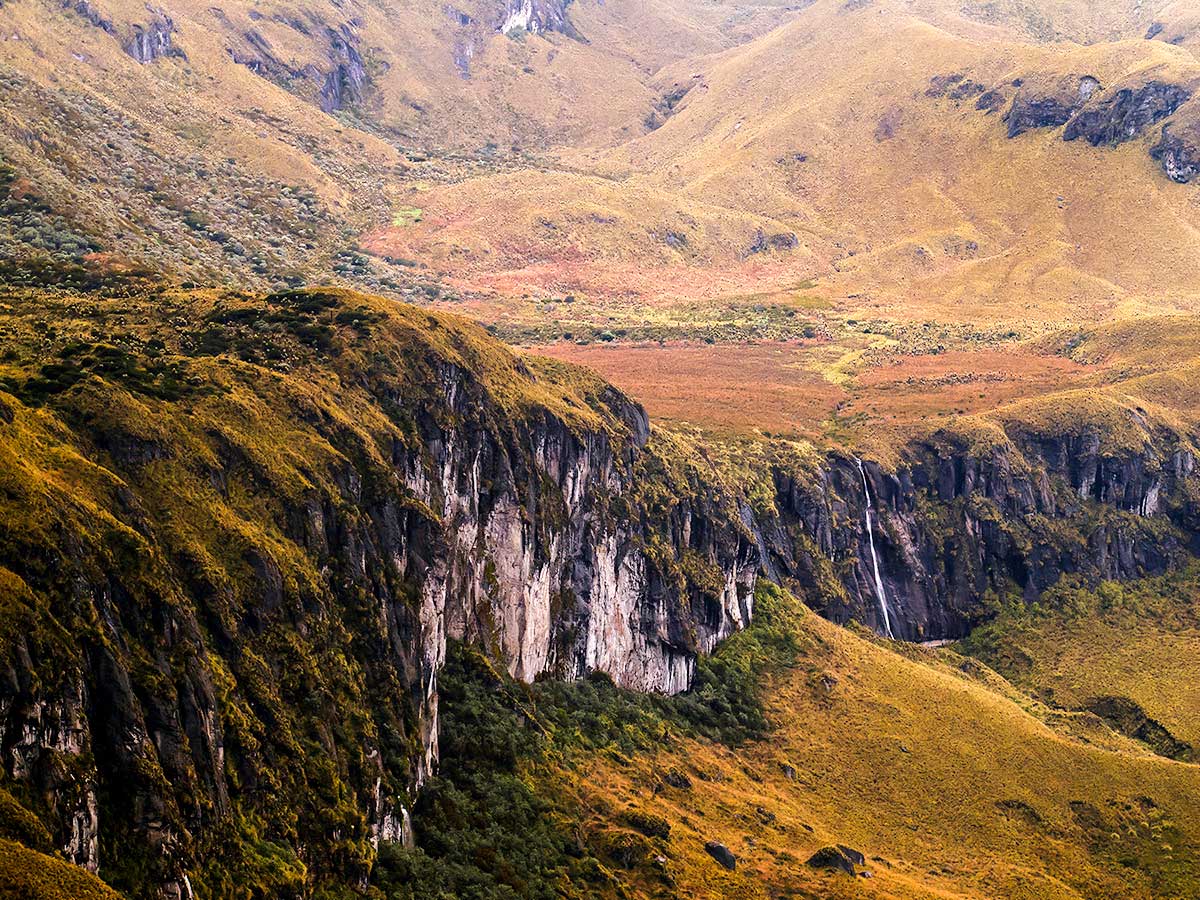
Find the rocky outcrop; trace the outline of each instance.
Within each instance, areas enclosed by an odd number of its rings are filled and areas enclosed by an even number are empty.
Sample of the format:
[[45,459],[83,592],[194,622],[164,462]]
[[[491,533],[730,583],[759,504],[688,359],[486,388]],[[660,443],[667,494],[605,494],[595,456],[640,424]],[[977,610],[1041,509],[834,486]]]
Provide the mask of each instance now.
[[299,67],[285,62],[278,56],[265,36],[255,28],[241,34],[236,46],[227,47],[227,53],[234,62],[245,66],[255,73],[316,102],[323,112],[330,113],[361,103],[365,97],[369,81],[366,64],[358,49],[359,37],[354,27],[348,23],[337,26],[319,25],[320,30],[315,32],[302,22],[289,20],[285,23],[310,37],[323,34],[328,65],[309,64]]
[[1200,174],[1200,131],[1193,127],[1176,129],[1169,123],[1163,127],[1161,139],[1150,151],[1151,156],[1160,163],[1165,174],[1172,180],[1178,183],[1188,183]]
[[583,40],[568,16],[567,9],[571,0],[507,0],[507,4],[498,30],[502,33],[526,32],[536,34],[547,32],[557,32],[577,40]]
[[724,845],[715,841],[710,841],[705,843],[704,848],[707,853],[721,866],[727,870],[732,871],[736,870],[737,864],[737,857]]
[[362,101],[367,80],[366,66],[357,48],[358,37],[348,25],[343,25],[336,29],[326,28],[329,45],[329,57],[332,68],[326,73],[318,93],[318,103],[323,112],[330,113]]
[[87,0],[75,0],[75,2],[64,0],[63,8],[73,11],[94,27],[98,28],[109,34],[116,34],[115,29],[111,19],[107,18],[94,6]]
[[186,54],[173,43],[173,35],[176,30],[172,19],[161,10],[152,10],[152,19],[144,24],[131,25],[132,33],[123,43],[123,48],[127,54],[143,65],[165,57],[174,57],[186,60]]
[[756,230],[754,238],[747,249],[749,255],[758,254],[772,250],[781,251],[786,251],[794,249],[799,245],[798,237],[793,232],[781,232],[768,235],[762,228]]
[[[1082,138],[1094,146],[1115,146],[1138,138],[1153,126],[1178,113],[1185,122],[1172,121],[1164,125],[1161,139],[1150,151],[1152,157],[1160,162],[1167,176],[1180,183],[1190,182],[1200,170],[1200,141],[1192,138],[1197,131],[1188,114],[1194,86],[1157,80],[1133,83],[1104,91],[1096,77],[1071,75],[1052,81],[1040,80],[1033,84],[1017,78],[1011,84],[1017,91],[1003,117],[1010,139],[1032,130],[1064,126],[1063,140],[1072,141]],[[988,114],[1001,109],[1010,86],[1006,85],[981,93],[975,107]],[[930,94],[939,96],[947,88],[944,79],[934,79]]]
[[456,7],[448,5],[442,10],[454,25],[456,33],[452,48],[453,63],[461,78],[469,79],[471,75],[471,64],[476,54],[490,36],[491,32],[472,16]]
[[1191,91],[1182,86],[1158,81],[1151,81],[1136,87],[1128,87],[1106,94],[1103,98],[1090,104],[1071,119],[1064,132],[1064,139],[1069,142],[1082,137],[1094,146],[1106,145],[1113,146],[1136,138],[1152,125],[1171,115],[1191,97]]
[[985,615],[981,597],[1016,593],[1032,601],[1066,574],[1078,574],[1090,580],[1127,579],[1168,570],[1191,550],[1200,512],[1189,498],[1196,462],[1185,441],[1148,442],[1142,450],[1109,448],[1101,430],[1084,431],[1074,436],[1023,433],[982,453],[948,435],[910,446],[896,471],[835,456],[817,471],[799,475],[781,468],[775,471],[777,519],[761,518],[759,531],[769,572],[795,580],[826,616],[838,621],[859,620],[881,633],[912,641],[960,637]]
[[244,49],[228,47],[227,52],[235,63],[245,66],[256,74],[280,83],[284,83],[303,74],[282,62],[275,53],[270,43],[262,33],[255,29],[251,29],[243,33]]
[[930,84],[925,93],[926,97],[933,99],[948,99],[957,103],[971,99],[985,93],[988,88],[961,73],[933,76],[930,80]]
[[1189,744],[1176,738],[1166,727],[1146,714],[1140,704],[1130,698],[1118,696],[1101,696],[1092,699],[1083,705],[1082,709],[1097,715],[1117,731],[1147,745],[1156,753],[1167,758],[1185,762],[1195,762],[1195,749]]
[[1066,124],[1075,114],[1100,88],[1100,82],[1092,76],[1068,76],[1051,84],[1038,85],[1022,83],[1016,85],[1019,89],[1003,119],[1008,127],[1008,137],[1013,138],[1033,129],[1057,127]]
[[865,863],[865,857],[857,851],[841,845],[824,847],[815,852],[807,861],[807,865],[813,868],[841,872],[852,876],[856,875],[856,865],[860,866]]

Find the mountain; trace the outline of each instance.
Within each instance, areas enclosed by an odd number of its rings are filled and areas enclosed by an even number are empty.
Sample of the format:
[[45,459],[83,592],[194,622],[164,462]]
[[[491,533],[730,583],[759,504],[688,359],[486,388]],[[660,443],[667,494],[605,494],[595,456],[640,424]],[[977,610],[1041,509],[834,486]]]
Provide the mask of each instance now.
[[[926,14],[908,4],[812,4],[792,21],[746,46],[660,73],[660,85],[683,94],[663,127],[608,150],[566,156],[575,169],[535,177],[519,171],[440,188],[424,195],[425,219],[417,228],[390,228],[370,237],[367,245],[401,256],[431,257],[469,286],[504,291],[516,286],[607,295],[627,290],[664,304],[697,295],[759,292],[816,277],[840,313],[944,321],[1064,321],[1073,313],[1097,320],[1118,309],[1194,309],[1194,225],[1188,191],[1176,186],[1190,160],[1196,68],[1190,49],[1160,40],[1124,40],[1079,45],[1038,41],[969,16]],[[1146,238],[1135,250],[1110,223],[1116,219]]]
[[1116,404],[1074,434],[1028,419],[986,436],[941,434],[936,443],[912,443],[893,470],[785,442],[760,446],[754,460],[648,428],[644,411],[589,372],[548,359],[518,357],[467,321],[341,290],[303,290],[263,296],[233,291],[187,291],[125,280],[85,293],[10,288],[6,296],[4,573],[7,623],[3,729],[11,803],[73,861],[133,896],[282,896],[325,885],[363,883],[381,843],[411,841],[410,806],[439,764],[439,675],[450,640],[484,647],[506,678],[609,676],[616,687],[672,695],[696,686],[698,660],[755,619],[757,572],[795,584],[830,619],[866,621],[882,634],[911,640],[956,637],[989,615],[989,596],[1017,604],[1042,596],[1069,575],[1088,583],[1168,572],[1185,561],[1197,518],[1191,444]]
[[5,0],[0,15],[0,896],[144,900],[514,900],[518,898],[1186,898],[1200,896],[1195,669],[1200,519],[1199,14],[1168,0],[806,0],[792,1],[475,0],[459,4],[305,0],[304,4]]
[[[437,750],[437,676],[448,637],[483,642],[521,678],[603,671],[631,688],[675,692],[687,686],[696,657],[748,620],[756,559],[736,520],[698,485],[695,505],[676,505],[669,520],[648,516],[658,490],[678,501],[694,486],[639,474],[657,468],[642,410],[588,373],[549,363],[535,371],[466,323],[351,294],[300,292],[259,298],[233,292],[192,296],[156,291],[143,298],[15,296],[10,307],[5,420],[6,667],[3,728],[14,785],[47,821],[68,858],[130,891],[188,896],[193,874],[210,892],[278,876],[277,891],[323,873],[354,883],[369,871],[373,845],[403,834],[403,800],[434,768]],[[263,844],[273,876],[248,858],[223,867],[223,847]],[[35,324],[52,311],[58,325],[49,346]]]

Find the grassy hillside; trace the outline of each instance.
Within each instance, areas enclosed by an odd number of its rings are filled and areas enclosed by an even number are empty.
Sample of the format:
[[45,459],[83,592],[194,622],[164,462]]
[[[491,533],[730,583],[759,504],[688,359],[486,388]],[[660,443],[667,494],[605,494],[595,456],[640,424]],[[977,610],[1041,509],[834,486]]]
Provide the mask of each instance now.
[[501,33],[510,6],[503,0],[472,0],[455,6],[423,1],[399,6],[369,2],[340,7],[318,2],[279,5],[177,2],[161,9],[122,0],[70,4],[27,0],[0,8],[6,38],[0,51],[0,161],[15,166],[27,189],[106,250],[199,283],[237,277],[261,287],[338,277],[362,287],[401,292],[414,268],[361,257],[355,236],[380,225],[420,221],[423,191],[435,185],[518,168],[540,170],[549,146],[611,144],[643,133],[664,102],[650,77],[663,65],[691,54],[723,50],[764,32],[792,15],[783,4],[578,3],[550,31],[533,24]]
[[[588,174],[558,173],[548,179],[510,174],[430,191],[421,227],[370,236],[369,247],[426,256],[470,285],[507,291],[523,279],[527,288],[618,295],[629,290],[658,302],[720,297],[726,278],[734,271],[745,289],[757,292],[816,276],[840,308],[913,320],[1052,320],[1190,303],[1197,288],[1186,260],[1196,255],[1188,194],[1164,178],[1146,152],[1158,129],[1112,150],[1063,140],[1061,128],[1036,129],[1011,140],[1001,119],[1013,97],[1047,91],[1060,79],[1094,77],[1104,90],[1156,79],[1191,85],[1198,72],[1190,51],[1161,41],[1049,44],[951,12],[949,4],[874,3],[856,7],[818,1],[789,23],[743,47],[660,73],[662,88],[686,92],[663,127],[611,150],[575,155],[573,162]],[[758,230],[795,238],[795,247],[751,253]],[[1120,239],[1128,229],[1143,237],[1136,251]],[[717,270],[702,284],[691,269]],[[976,108],[989,91],[996,106]]]
[[[167,11],[169,23],[134,3],[65,8],[27,0],[0,10],[15,39],[3,43],[0,232],[11,280],[34,281],[47,256],[69,261],[89,276],[144,266],[194,284],[237,282],[266,290],[333,281],[469,314],[489,324],[500,337],[593,365],[634,390],[662,417],[738,432],[754,426],[816,438],[863,424],[965,415],[1095,381],[1088,371],[1014,344],[1080,325],[1125,322],[1200,310],[1195,186],[1173,182],[1150,154],[1165,125],[1188,138],[1200,122],[1194,15],[1181,3],[999,2],[746,4],[571,3],[546,30],[500,33],[504,4],[268,8],[182,4]],[[1068,140],[1064,124],[1087,93],[1090,111],[1158,85],[1180,93],[1146,100],[1152,117],[1116,119],[1132,131]],[[131,56],[129,36],[154,25],[163,44],[147,63]],[[745,381],[720,347],[764,340],[797,346],[744,352]],[[595,351],[594,344],[663,344],[653,352]],[[701,369],[719,382],[708,396],[690,397]]]
[[120,900],[120,895],[94,876],[58,858],[32,850],[12,841],[0,839],[0,889],[5,896],[30,900]]
[[[1129,378],[1050,351],[1039,339],[1086,325],[1100,328],[1153,319],[1200,310],[1195,186],[1176,184],[1151,155],[1165,125],[1189,135],[1197,117],[1200,75],[1177,4],[845,3],[811,3],[780,27],[738,48],[665,66],[655,77],[661,91],[679,96],[660,127],[607,148],[564,151],[545,169],[485,174],[420,192],[421,222],[373,227],[360,240],[377,257],[422,259],[453,288],[444,301],[491,324],[501,337],[593,366],[637,394],[658,416],[727,432],[762,429],[817,437],[993,411],[1000,405]],[[1088,95],[1091,110],[1162,87],[1179,91],[1178,99],[1118,136],[1069,137],[1064,125]],[[1159,405],[1167,383],[1131,386],[1129,393]],[[744,348],[745,343],[783,341],[792,346]]]
[[[444,779],[433,786],[416,820],[419,852],[389,860],[379,883],[389,897],[409,897],[386,872],[450,873],[470,883],[471,858],[495,861],[479,867],[495,881],[465,889],[461,897],[503,896],[505,883],[519,896],[541,896],[569,871],[571,896],[991,898],[1194,897],[1197,769],[1159,758],[1090,717],[1057,712],[1026,697],[978,662],[949,652],[884,646],[813,616],[785,595],[765,587],[759,595],[762,616],[749,631],[726,644],[711,661],[721,678],[696,691],[703,709],[729,709],[735,723],[761,703],[769,731],[745,731],[727,722],[707,727],[687,697],[662,702],[619,693],[604,684],[523,688],[495,676],[469,658],[455,669],[447,705],[448,753]],[[514,774],[538,814],[540,857],[518,859],[504,835],[506,800],[479,796],[497,770]],[[841,844],[864,853],[857,878],[806,864],[821,848]],[[705,848],[714,840],[736,855],[735,871],[725,870]],[[503,754],[479,762],[480,735]],[[450,822],[469,824],[451,845]]]
[[[997,669],[1017,685],[1048,703],[1065,709],[1092,709],[1136,736],[1156,752],[1193,759],[1190,748],[1172,746],[1172,741],[1196,747],[1200,739],[1197,698],[1193,689],[1193,675],[1200,650],[1195,572],[1189,572],[1132,586],[1107,583],[1092,591],[1077,585],[1064,585],[1049,594],[1034,610],[1018,606],[1009,607],[965,643],[967,650]],[[1107,698],[1132,701],[1136,708],[1122,703],[1102,703]]]

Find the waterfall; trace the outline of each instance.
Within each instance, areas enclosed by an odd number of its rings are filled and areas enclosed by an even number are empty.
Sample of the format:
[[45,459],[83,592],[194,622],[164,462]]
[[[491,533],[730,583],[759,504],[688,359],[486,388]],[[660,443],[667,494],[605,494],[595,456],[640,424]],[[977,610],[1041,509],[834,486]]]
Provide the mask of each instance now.
[[873,535],[872,514],[873,510],[870,489],[861,458],[855,457],[863,484],[865,499],[865,524],[869,545],[873,569],[874,588],[880,607],[885,635],[890,639],[896,639],[891,624],[891,616],[885,589],[881,576]]
[[402,818],[401,829],[401,845],[407,849],[411,849],[415,848],[415,837],[412,825],[410,814],[407,808],[402,806],[401,809]]

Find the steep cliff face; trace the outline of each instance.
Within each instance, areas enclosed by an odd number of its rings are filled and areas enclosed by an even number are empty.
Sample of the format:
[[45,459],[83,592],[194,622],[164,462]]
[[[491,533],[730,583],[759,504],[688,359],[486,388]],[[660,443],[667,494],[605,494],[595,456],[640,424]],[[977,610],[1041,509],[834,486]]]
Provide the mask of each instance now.
[[[451,634],[482,645],[521,679],[604,671],[625,687],[674,693],[688,687],[696,657],[749,620],[758,558],[752,537],[718,487],[660,457],[641,409],[593,376],[554,363],[535,371],[465,323],[350,294],[303,292],[269,297],[182,295],[148,300],[15,297],[8,316],[14,351],[5,374],[0,562],[5,609],[0,682],[0,781],[47,823],[66,855],[134,896],[289,894],[325,880],[354,884],[366,878],[377,842],[406,839],[406,797],[434,767],[437,750],[437,675]],[[50,307],[65,326],[48,345],[35,338],[35,320]],[[172,329],[165,308],[198,326]]]
[[134,897],[299,896],[320,884],[363,884],[380,843],[410,840],[407,805],[438,759],[438,676],[450,637],[475,644],[520,680],[608,673],[621,687],[674,694],[690,686],[698,658],[751,621],[757,573],[799,584],[807,601],[838,622],[854,618],[884,634],[910,640],[959,636],[985,615],[988,593],[1034,598],[1068,572],[1093,580],[1159,573],[1188,551],[1200,521],[1192,441],[1115,402],[1057,411],[1052,421],[1016,416],[981,434],[947,431],[907,446],[893,466],[807,450],[738,473],[679,435],[650,432],[644,411],[594,375],[550,360],[522,360],[466,322],[346,292],[302,291],[258,297],[233,292],[73,294],[9,290],[1,310],[8,344],[0,376],[0,788],[38,816],[63,855]]
[[776,516],[765,517],[762,532],[770,565],[782,576],[797,579],[831,619],[857,619],[881,633],[913,641],[959,637],[986,615],[985,595],[1017,595],[1032,601],[1067,573],[1091,580],[1132,578],[1165,572],[1193,548],[1198,520],[1194,450],[1186,437],[1154,430],[1133,410],[1121,411],[1122,426],[1081,424],[1071,433],[1054,433],[1016,423],[983,443],[945,432],[906,447],[900,464],[889,472],[874,463],[833,456],[819,471],[802,473],[776,468]]

